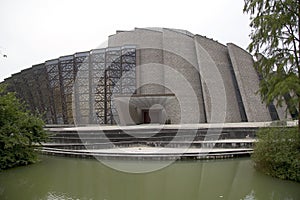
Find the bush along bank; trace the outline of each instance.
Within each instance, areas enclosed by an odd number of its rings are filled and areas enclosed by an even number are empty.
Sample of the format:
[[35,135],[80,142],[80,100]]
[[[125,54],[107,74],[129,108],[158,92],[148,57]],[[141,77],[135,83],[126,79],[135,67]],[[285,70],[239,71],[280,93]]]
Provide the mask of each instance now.
[[290,180],[300,182],[300,135],[296,127],[271,127],[269,128],[262,128],[258,130],[257,135],[258,141],[255,145],[254,150],[252,157],[256,169],[268,175],[282,179]]

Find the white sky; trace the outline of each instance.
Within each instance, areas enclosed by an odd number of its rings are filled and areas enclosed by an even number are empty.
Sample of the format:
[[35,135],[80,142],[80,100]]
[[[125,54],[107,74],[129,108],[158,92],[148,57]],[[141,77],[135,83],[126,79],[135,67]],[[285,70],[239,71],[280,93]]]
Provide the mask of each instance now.
[[18,72],[33,65],[37,64],[66,55],[72,54],[76,52],[85,51],[95,48],[105,41],[106,41],[109,35],[114,34],[116,30],[131,30],[135,27],[160,27],[184,29],[196,34],[203,35],[216,40],[224,44],[231,42],[236,44],[245,49],[250,41],[248,36],[250,32],[249,23],[249,17],[242,12],[244,0],[183,0],[179,1],[173,0],[151,0],[147,1],[139,0],[31,0],[0,0],[0,53],[7,54],[7,59],[0,55],[0,81],[14,73]]

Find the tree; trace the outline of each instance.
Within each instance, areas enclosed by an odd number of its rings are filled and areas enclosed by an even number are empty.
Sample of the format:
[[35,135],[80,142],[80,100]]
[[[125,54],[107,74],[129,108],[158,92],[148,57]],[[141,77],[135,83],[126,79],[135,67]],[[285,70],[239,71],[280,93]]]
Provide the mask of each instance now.
[[259,91],[263,100],[268,104],[276,101],[276,106],[282,106],[283,103],[286,103],[289,110],[292,114],[298,114],[298,130],[300,134],[300,115],[297,110],[297,107],[300,112],[300,51],[300,0],[245,0],[244,13],[250,14],[250,26],[252,29],[250,36],[251,42],[248,47],[248,50],[258,56],[255,66],[262,78]]
[[47,140],[47,135],[43,128],[44,122],[40,119],[29,112],[26,108],[25,104],[22,103],[16,98],[15,93],[7,92],[5,90],[5,86],[0,84],[0,170],[17,166],[21,165],[25,165],[33,163],[37,160],[37,153],[35,150],[37,144],[43,142]]

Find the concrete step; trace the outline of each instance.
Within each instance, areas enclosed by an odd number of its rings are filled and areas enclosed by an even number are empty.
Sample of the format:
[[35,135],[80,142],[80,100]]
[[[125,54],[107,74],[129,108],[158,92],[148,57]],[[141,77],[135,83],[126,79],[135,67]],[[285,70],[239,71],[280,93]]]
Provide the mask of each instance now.
[[82,150],[65,150],[54,148],[50,148],[44,147],[41,151],[45,154],[64,156],[105,159],[120,159],[118,158],[127,159],[133,159],[146,160],[151,159],[157,160],[192,159],[204,159],[227,158],[245,156],[249,156],[254,150],[247,148],[234,149],[210,148],[191,148],[187,149],[181,148],[165,148],[143,147],[120,148],[108,149]]

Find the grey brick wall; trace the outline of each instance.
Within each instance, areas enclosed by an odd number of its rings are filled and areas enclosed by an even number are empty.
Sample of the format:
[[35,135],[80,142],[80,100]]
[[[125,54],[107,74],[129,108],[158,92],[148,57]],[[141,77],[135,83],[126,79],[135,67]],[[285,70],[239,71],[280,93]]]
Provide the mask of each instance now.
[[231,43],[227,44],[229,53],[234,71],[240,91],[245,109],[247,117],[249,122],[271,121],[271,117],[269,112],[265,104],[261,100],[260,95],[255,93],[259,90],[259,79],[257,74],[253,66],[254,62],[252,57],[249,53],[237,46]]
[[[199,35],[194,35],[188,32],[165,28],[149,29],[136,28],[135,30],[120,32],[109,37],[108,46],[136,45],[137,49],[137,87],[139,87],[138,94],[166,94],[175,93],[177,98],[170,101],[165,107],[167,117],[173,123],[186,122],[181,118],[187,113],[195,114],[197,112],[200,123],[229,122],[242,122],[242,113],[245,113],[249,122],[264,121],[271,121],[270,114],[265,104],[261,102],[260,96],[256,93],[258,89],[259,82],[257,74],[253,67],[253,61],[252,57],[249,53],[237,46],[231,43],[226,46],[215,41]],[[284,118],[284,112],[280,107],[277,111],[281,119]],[[193,97],[196,98],[198,110],[193,107]],[[186,85],[181,82],[186,82],[192,91],[187,91]],[[144,85],[152,81],[159,84]],[[196,119],[191,118],[190,122],[194,123]]]
[[[240,122],[241,119],[236,97],[235,90],[233,83],[232,76],[230,70],[230,63],[228,57],[228,53],[226,47],[210,39],[201,36],[195,35],[195,41],[197,49],[197,53],[201,78],[204,94],[204,99],[208,122],[222,122],[222,119],[214,120],[211,115],[212,110],[212,106],[221,112],[225,112],[225,122]],[[219,87],[220,84],[224,86],[225,92],[225,97],[220,97],[218,92],[222,92],[220,88],[213,88],[215,87]],[[207,87],[208,83],[212,86],[210,92]],[[221,76],[221,80],[217,79],[217,73]],[[212,105],[212,97],[214,97],[214,105]],[[216,67],[216,73],[211,71]],[[225,102],[225,108],[223,100]]]

